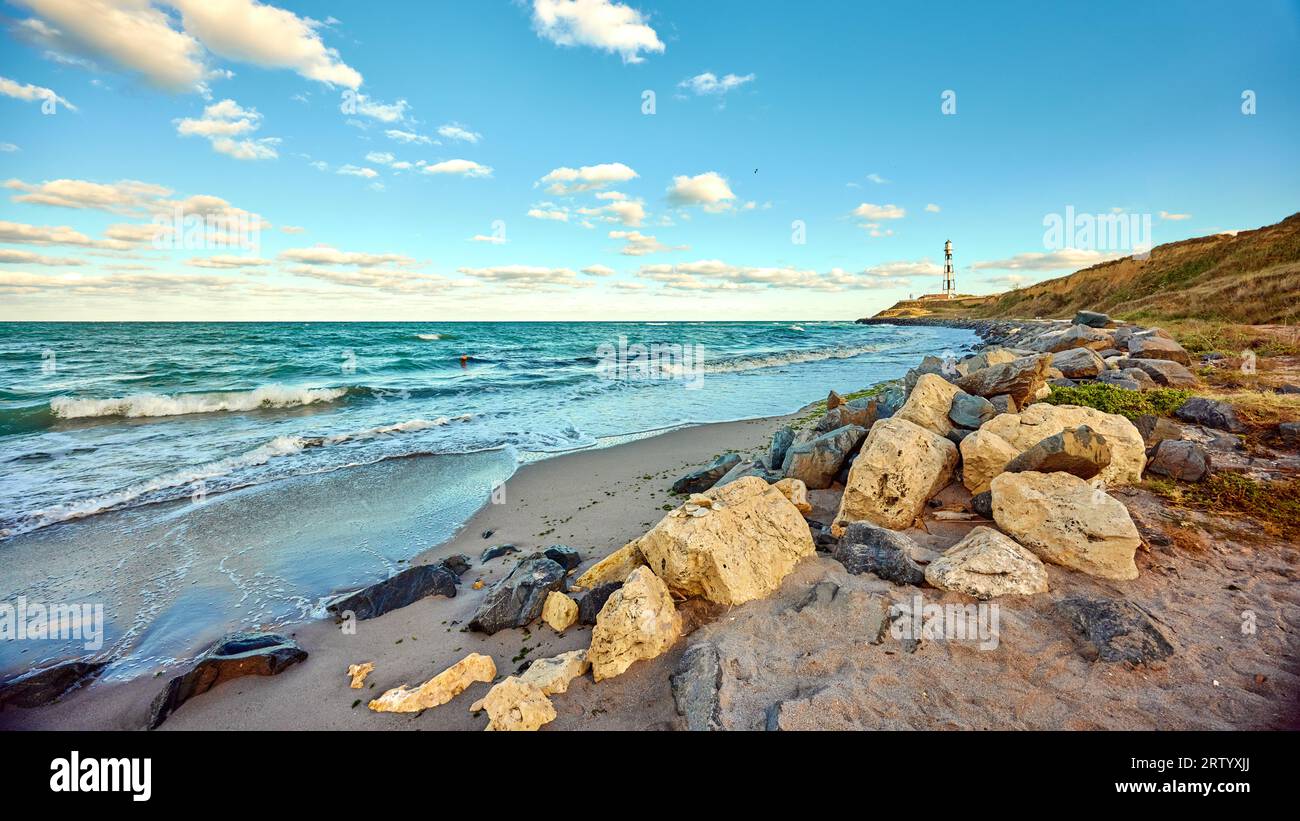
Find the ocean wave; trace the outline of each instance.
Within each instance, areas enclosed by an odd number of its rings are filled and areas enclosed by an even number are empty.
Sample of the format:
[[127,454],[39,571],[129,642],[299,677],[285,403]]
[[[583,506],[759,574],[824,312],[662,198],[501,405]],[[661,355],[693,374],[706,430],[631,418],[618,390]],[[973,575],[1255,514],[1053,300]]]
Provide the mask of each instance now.
[[415,334],[418,339],[426,341],[435,341],[440,340],[443,338],[441,334],[433,333],[426,334],[422,333],[420,334]]
[[419,419],[347,433],[324,436],[279,436],[251,450],[194,467],[172,472],[116,491],[86,499],[32,511],[0,524],[0,540],[51,525],[135,505],[171,501],[187,495],[195,496],[208,493],[207,482],[232,477],[241,470],[262,466],[274,459],[296,455],[310,449],[375,439],[402,433],[410,433],[471,420],[470,413],[454,417],[439,417],[433,420]]
[[275,384],[243,391],[165,395],[161,394],[140,394],[118,398],[97,399],[62,396],[50,399],[50,409],[57,418],[68,419],[120,416],[128,418],[161,417],[219,412],[235,412],[269,408],[289,408],[336,401],[347,394],[348,388],[315,388],[293,387]]
[[826,360],[850,358],[878,351],[879,345],[861,345],[845,347],[742,356],[731,359],[710,362],[706,360],[704,369],[706,373],[724,373],[737,372]]

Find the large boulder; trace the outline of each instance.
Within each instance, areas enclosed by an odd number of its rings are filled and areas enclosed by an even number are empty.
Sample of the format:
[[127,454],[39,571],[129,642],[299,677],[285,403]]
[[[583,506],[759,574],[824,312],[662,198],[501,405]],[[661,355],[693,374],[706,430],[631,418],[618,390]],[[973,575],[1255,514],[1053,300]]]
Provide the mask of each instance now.
[[1010,362],[993,365],[970,373],[958,380],[957,385],[967,393],[986,397],[992,401],[994,397],[1006,395],[1020,408],[1046,385],[1047,373],[1053,357],[1044,354],[1018,358]]
[[859,521],[848,524],[843,537],[832,552],[832,558],[841,563],[849,573],[856,575],[869,572],[881,578],[898,584],[919,585],[924,581],[924,572],[913,557],[917,546],[909,536],[865,521]]
[[1054,353],[1081,347],[1100,350],[1114,346],[1112,334],[1084,325],[1076,324],[1062,331],[1045,334],[1035,341],[1033,348],[1045,352]]
[[994,365],[1012,362],[1023,355],[1003,347],[990,347],[964,360],[960,365],[963,375]]
[[1059,471],[1069,473],[1083,479],[1090,479],[1104,470],[1111,462],[1111,450],[1104,436],[1085,425],[1076,428],[1068,428],[1046,438],[1020,454],[1006,465],[1006,472],[1021,472],[1030,471],[1050,473]]
[[1111,323],[1111,319],[1108,315],[1098,312],[1083,310],[1077,311],[1072,323],[1076,325],[1083,325],[1094,328],[1105,328]]
[[1057,602],[1057,610],[1076,632],[1082,654],[1091,661],[1122,662],[1137,665],[1165,659],[1173,653],[1173,647],[1148,613],[1137,605],[1122,599],[1108,599],[1072,597]]
[[790,426],[784,426],[773,433],[770,442],[766,463],[770,469],[777,469],[783,464],[786,453],[795,440],[795,429]]
[[1138,576],[1134,555],[1142,540],[1125,506],[1107,494],[1069,473],[1002,473],[991,482],[994,519],[1000,529],[1044,560],[1103,578],[1130,581]]
[[595,680],[599,681],[619,675],[637,661],[654,658],[668,649],[678,638],[682,629],[682,619],[675,607],[667,585],[646,567],[639,567],[631,574],[621,588],[612,595],[601,610],[592,633],[588,655]]
[[1197,377],[1185,366],[1175,361],[1160,359],[1126,359],[1127,366],[1137,368],[1146,373],[1156,385],[1163,387],[1177,388],[1196,387],[1199,383]]
[[671,487],[671,492],[681,494],[701,492],[710,488],[729,471],[741,461],[741,457],[734,453],[727,453],[720,456],[708,465],[685,475],[676,480]]
[[1147,466],[1149,472],[1167,476],[1178,481],[1198,482],[1211,471],[1211,457],[1203,445],[1193,441],[1166,439],[1157,444]]
[[905,419],[941,436],[946,436],[952,428],[949,413],[955,396],[963,391],[939,375],[927,373],[920,376],[907,400],[892,418]]
[[1098,354],[1087,348],[1073,348],[1053,355],[1052,365],[1059,370],[1064,377],[1071,379],[1084,379],[1096,377],[1107,369],[1106,363]]
[[491,657],[477,653],[472,653],[413,690],[404,685],[391,689],[367,703],[370,710],[378,712],[390,712],[413,713],[441,705],[450,701],[475,682],[491,682],[497,674],[495,664]]
[[924,579],[933,587],[960,592],[982,600],[1009,594],[1024,595],[1046,592],[1048,588],[1047,572],[1038,557],[1005,535],[989,527],[979,526],[971,530],[968,535],[927,566]]
[[799,510],[781,490],[750,477],[690,498],[684,505],[666,515],[659,523],[636,541],[647,565],[673,590],[685,596],[698,596],[722,604],[738,604],[770,595],[800,560],[816,553],[810,530]]
[[336,599],[327,605],[327,610],[341,617],[346,616],[359,620],[371,619],[408,605],[426,596],[435,595],[455,597],[459,576],[441,563],[410,567],[387,579]]
[[1191,358],[1187,351],[1175,341],[1156,335],[1134,335],[1128,339],[1128,350],[1130,358],[1135,359],[1160,360],[1172,361],[1185,366],[1191,365]]
[[173,678],[152,702],[147,727],[154,730],[188,700],[228,680],[249,675],[268,676],[277,675],[287,668],[306,659],[308,654],[293,640],[280,634],[265,632],[237,632],[225,636],[201,656],[189,671]]
[[815,427],[815,432],[824,433],[848,425],[855,425],[865,428],[869,428],[879,414],[879,401],[873,397],[861,397],[842,404],[829,411],[820,418]]
[[1234,433],[1246,432],[1246,427],[1239,419],[1235,409],[1229,402],[1201,397],[1192,397],[1175,410],[1174,415],[1184,421]]
[[799,479],[810,489],[823,489],[831,486],[839,469],[867,435],[867,430],[854,424],[830,431],[804,443],[794,445],[787,451],[783,468],[784,474],[788,477]]
[[566,692],[572,680],[585,674],[591,669],[587,649],[578,649],[547,658],[534,660],[519,677],[524,681],[538,687],[544,695],[561,694]]
[[567,571],[554,560],[539,556],[520,561],[510,573],[491,588],[468,624],[470,630],[492,634],[502,629],[524,627],[540,616],[549,593],[561,589]]
[[66,693],[100,674],[108,662],[77,659],[27,671],[0,682],[0,708],[9,705],[25,708],[40,707],[55,701]]
[[1143,438],[1148,448],[1154,447],[1166,439],[1179,440],[1183,435],[1181,427],[1175,422],[1165,417],[1152,414],[1143,414],[1133,421]]
[[905,419],[891,418],[875,423],[851,468],[836,519],[837,528],[842,528],[843,523],[865,520],[893,529],[904,529],[917,519],[927,501],[950,482],[958,458],[957,447],[949,440]]
[[687,731],[708,731],[720,729],[720,692],[722,674],[721,659],[717,647],[711,644],[694,644],[684,652],[674,672],[670,678],[671,689],[678,714],[684,717]]
[[1020,453],[1064,430],[1086,426],[1103,437],[1111,453],[1110,463],[1097,476],[1108,486],[1140,483],[1146,459],[1144,442],[1140,433],[1130,420],[1117,414],[1110,414],[1088,407],[1039,403],[1030,406],[1021,413],[1000,415],[984,425],[980,431],[998,435]]
[[990,431],[981,429],[964,438],[960,446],[962,465],[961,471],[963,485],[973,494],[980,494],[988,490],[989,484],[993,478],[1006,470],[1006,466],[1021,452],[1000,436]]
[[636,568],[645,564],[645,560],[638,547],[639,540],[634,540],[623,547],[609,555],[591,567],[570,584],[570,590],[592,590],[610,584],[621,584]]
[[948,417],[952,424],[961,428],[976,429],[999,413],[990,401],[983,397],[968,394],[959,390],[953,397],[948,413]]
[[478,702],[471,706],[471,711],[486,710],[490,723],[484,728],[488,731],[534,731],[558,717],[554,706],[538,686],[515,676],[510,676],[497,684]]

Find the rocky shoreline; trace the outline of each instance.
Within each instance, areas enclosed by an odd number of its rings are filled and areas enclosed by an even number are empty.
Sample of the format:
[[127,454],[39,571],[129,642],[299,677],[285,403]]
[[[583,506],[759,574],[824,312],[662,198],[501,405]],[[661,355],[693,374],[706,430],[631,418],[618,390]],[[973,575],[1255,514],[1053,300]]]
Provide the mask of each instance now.
[[[934,653],[932,675],[979,671],[987,658],[1012,668],[1019,680],[1047,640],[1057,662],[1101,685],[1119,668],[1146,679],[1202,655],[1201,638],[1180,608],[1157,607],[1148,574],[1165,575],[1179,545],[1158,504],[1138,488],[1147,476],[1190,485],[1242,467],[1241,424],[1228,402],[1190,395],[1200,383],[1187,352],[1163,332],[1080,311],[1074,322],[976,320],[964,325],[985,340],[970,356],[924,359],[904,378],[846,398],[832,392],[821,409],[776,430],[759,453],[727,452],[676,478],[661,518],[621,547],[593,562],[568,545],[447,556],[341,598],[332,608],[343,626],[438,598],[477,597],[463,630],[482,635],[543,629],[583,639],[583,647],[516,665],[512,675],[499,674],[506,659],[475,651],[420,684],[390,688],[364,701],[371,712],[419,713],[446,704],[480,683],[492,686],[467,706],[493,730],[534,730],[555,722],[566,698],[586,705],[614,682],[670,694],[680,728],[695,729],[895,726],[889,693],[878,690],[844,642],[870,655]],[[156,727],[186,699],[237,675],[275,675],[308,655],[288,636],[260,634],[255,642],[229,637],[159,694],[149,724]],[[922,618],[924,596],[937,596],[952,613],[981,615],[989,603],[1011,611],[1008,631],[1018,644],[982,653]],[[1057,390],[1081,388],[1177,398],[1169,413],[1123,414],[1057,401]],[[0,701],[28,707],[65,694],[78,681],[62,664],[0,685]],[[1244,687],[1274,704],[1261,726],[1289,726],[1297,680],[1293,664],[1256,673]],[[1057,717],[1070,700],[1045,683],[1023,711]],[[1198,584],[1212,584],[1239,556],[1196,557]],[[359,658],[348,669],[349,687],[363,689],[376,661]],[[1281,624],[1291,618],[1287,601],[1268,611],[1277,595],[1270,586],[1259,608]],[[492,561],[511,568],[493,584],[466,580]],[[1298,457],[1284,448],[1269,463],[1285,474]],[[1271,643],[1265,655],[1295,651],[1289,634]],[[746,691],[782,694],[758,710]],[[1236,626],[1238,605],[1225,605],[1227,623]],[[888,324],[936,324],[921,317]],[[1289,442],[1280,426],[1270,441]],[[1258,650],[1241,653],[1256,664]]]

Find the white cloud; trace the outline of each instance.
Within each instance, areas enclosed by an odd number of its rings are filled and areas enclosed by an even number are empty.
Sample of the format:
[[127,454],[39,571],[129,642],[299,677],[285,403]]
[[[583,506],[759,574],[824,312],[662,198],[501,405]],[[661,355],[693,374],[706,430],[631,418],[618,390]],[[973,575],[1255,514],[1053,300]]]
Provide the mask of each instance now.
[[66,257],[53,257],[25,250],[7,249],[0,249],[0,264],[15,264],[38,265],[50,267],[56,267],[79,266],[84,264],[82,260]]
[[630,227],[641,227],[646,215],[644,204],[641,200],[631,200],[619,198],[603,206],[578,208],[577,211],[580,215],[604,222],[615,222]]
[[625,182],[638,177],[638,173],[626,165],[618,162],[584,166],[579,168],[561,167],[553,169],[538,181],[538,185],[548,185],[547,191],[553,194],[562,195],[604,188],[614,183]]
[[872,221],[899,219],[904,218],[906,213],[904,208],[892,204],[880,205],[863,202],[853,210],[852,214],[857,217]]
[[[77,111],[76,107],[51,89],[30,84],[21,83],[5,77],[0,76],[0,95],[6,96],[30,102],[37,101],[43,102],[52,101],[72,111]],[[16,150],[16,145],[5,150]]]
[[433,145],[439,143],[427,136],[412,132],[405,131],[397,129],[390,129],[385,131],[386,136],[396,141],[408,144],[420,144]]
[[214,150],[240,160],[257,160],[274,159],[278,157],[278,153],[275,147],[281,141],[277,138],[262,138],[254,140],[236,140],[228,138],[217,138],[211,143]]
[[835,267],[826,272],[790,267],[762,267],[733,265],[716,259],[676,264],[661,264],[642,266],[638,272],[639,277],[658,282],[668,289],[690,291],[754,291],[766,289],[786,289],[837,292],[909,286],[909,280],[898,276],[909,266],[916,266],[918,273],[927,263],[887,263],[885,267],[853,273]]
[[282,225],[279,230],[288,234],[298,234],[305,233],[307,229],[301,226],[289,225]]
[[361,177],[367,179],[373,179],[379,176],[378,172],[371,168],[367,167],[360,167],[348,164],[339,168],[335,174]]
[[1068,248],[1050,252],[1031,252],[1019,254],[1009,258],[975,262],[970,267],[975,270],[1003,270],[1046,271],[1075,270],[1125,256],[1119,253],[1104,253],[1099,251]]
[[753,73],[746,75],[726,74],[720,79],[714,74],[710,72],[705,72],[678,83],[678,87],[687,89],[698,95],[719,95],[724,94],[754,80],[757,76]]
[[[375,120],[386,123],[392,123],[405,121],[410,107],[406,100],[400,99],[394,103],[382,103],[363,94],[356,94],[346,91],[343,101],[340,105],[340,110],[347,114],[360,114]],[[362,123],[356,122],[360,126],[365,127]]]
[[232,99],[226,99],[217,103],[206,106],[201,117],[176,119],[177,133],[182,136],[198,136],[207,138],[215,151],[243,160],[275,159],[279,156],[275,146],[281,141],[277,138],[233,139],[259,129],[262,115],[254,109],[242,107]]
[[688,250],[688,246],[668,246],[659,242],[655,236],[644,235],[637,231],[627,231],[615,230],[609,232],[608,236],[613,239],[619,239],[625,241],[625,246],[620,250],[621,254],[631,256],[642,256],[660,252]]
[[654,29],[647,24],[641,12],[629,6],[609,0],[533,0],[533,23],[539,35],[561,46],[588,46],[620,55],[625,63],[643,63],[642,52],[661,53],[666,49]]
[[264,267],[274,263],[270,260],[254,257],[231,255],[215,255],[207,257],[191,258],[186,264],[196,267],[219,269],[235,269],[247,267]]
[[472,236],[470,241],[497,245],[504,245],[507,241],[505,237],[500,235],[488,235],[479,234]]
[[1192,215],[1187,213],[1172,213],[1165,211],[1160,211],[1159,216],[1162,220],[1173,221],[1180,221],[1190,219]]
[[879,174],[874,172],[867,175],[866,179],[871,182],[877,184],[888,184],[890,181],[886,179]]
[[390,165],[394,163],[396,159],[392,153],[388,152],[381,152],[374,151],[366,153],[365,161],[383,165]]
[[25,183],[15,178],[4,182],[4,188],[25,192],[12,197],[13,201],[79,209],[94,209],[120,213],[141,210],[157,205],[162,198],[172,194],[171,190],[164,187],[138,181],[124,180],[116,183],[104,184],[81,180],[61,179],[35,184]]
[[678,206],[687,206],[698,205],[703,206],[706,211],[715,212],[725,211],[732,207],[732,201],[735,197],[726,179],[716,172],[710,171],[691,177],[683,175],[674,177],[673,182],[667,192],[669,202]]
[[467,142],[474,144],[478,143],[481,139],[481,134],[472,131],[456,123],[450,123],[442,126],[437,129],[439,135],[448,139]]
[[423,167],[422,172],[428,174],[453,174],[468,177],[487,177],[492,175],[492,168],[473,161],[462,159],[452,159]]
[[19,151],[20,149],[18,146],[12,143],[0,143],[0,152],[10,153]]
[[924,208],[925,212],[935,213],[939,213],[941,210],[939,205],[933,203],[929,203]]
[[314,266],[335,265],[374,267],[378,266],[399,265],[410,266],[415,264],[415,260],[407,256],[391,252],[383,253],[351,252],[340,250],[327,244],[320,244],[311,247],[290,249],[283,251],[278,255],[280,259]]
[[570,217],[570,213],[567,209],[556,206],[551,203],[540,203],[527,211],[526,215],[531,218],[542,220],[568,222]]
[[590,276],[607,277],[615,275],[616,271],[610,267],[600,264],[595,264],[582,269],[581,272]]
[[549,290],[558,287],[588,287],[592,284],[579,279],[576,273],[570,269],[522,265],[504,265],[479,268],[460,267],[458,271],[469,276],[518,290]]

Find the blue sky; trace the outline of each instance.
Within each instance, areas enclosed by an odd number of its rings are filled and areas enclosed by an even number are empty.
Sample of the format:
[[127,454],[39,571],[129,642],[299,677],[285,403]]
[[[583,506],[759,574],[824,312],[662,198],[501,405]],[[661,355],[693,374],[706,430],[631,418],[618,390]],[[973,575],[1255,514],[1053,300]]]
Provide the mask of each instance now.
[[[248,0],[12,0],[1,6],[0,105],[0,319],[852,319],[939,287],[943,240],[954,240],[960,291],[987,293],[1061,274],[1132,249],[1045,245],[1044,217],[1063,212],[1149,216],[1154,243],[1274,223],[1300,208],[1300,5],[1294,2],[1180,3],[1176,8],[1105,2],[1053,7],[1041,3],[809,4],[579,0],[263,4]],[[255,247],[160,248],[154,219],[180,213],[258,217]],[[1242,113],[1245,91],[1253,92],[1254,114]],[[654,114],[643,113],[645,91],[654,92]],[[947,91],[955,94],[955,114],[942,109]]]

